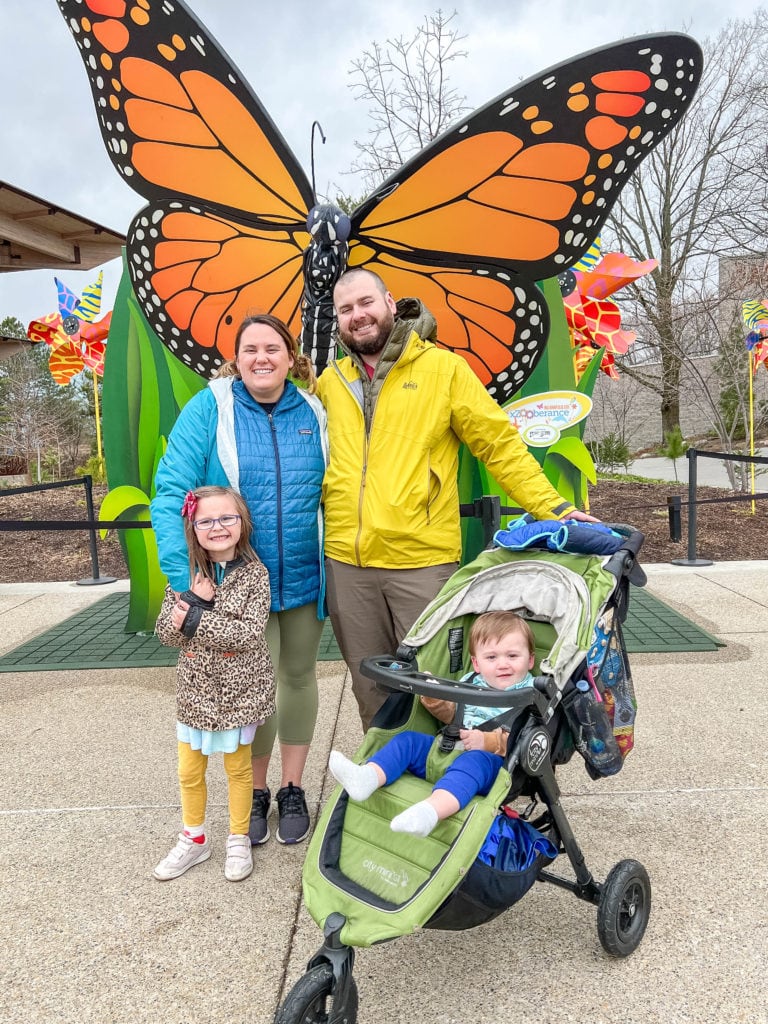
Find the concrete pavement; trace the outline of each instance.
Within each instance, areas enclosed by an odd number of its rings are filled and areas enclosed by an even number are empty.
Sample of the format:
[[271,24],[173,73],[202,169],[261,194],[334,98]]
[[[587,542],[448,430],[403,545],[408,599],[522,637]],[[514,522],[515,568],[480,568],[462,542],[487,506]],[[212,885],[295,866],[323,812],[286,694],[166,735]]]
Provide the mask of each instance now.
[[[674,463],[666,457],[654,456],[647,456],[631,461],[627,467],[627,472],[651,479],[674,481],[687,485],[689,478],[689,459],[684,456]],[[696,461],[696,474],[698,485],[729,488],[730,484],[724,461],[701,455]],[[761,464],[755,464],[755,490],[759,492],[768,489],[768,467]],[[733,463],[738,481],[742,467],[746,469],[748,490],[751,479],[750,463]],[[768,448],[756,448],[755,456],[768,457]]]
[[[766,872],[768,800],[766,666],[768,659],[768,561],[699,567],[648,566],[650,591],[727,642],[727,647],[708,654],[634,655],[632,665],[639,704],[636,747],[619,776],[596,783],[588,778],[578,756],[558,774],[566,810],[590,866],[600,880],[624,856],[643,861],[653,882],[653,911],[640,949],[625,961],[609,959],[598,944],[594,908],[551,886],[537,885],[517,906],[489,925],[459,933],[425,931],[358,953],[355,972],[360,994],[359,1023],[420,1020],[426,1024],[469,1022],[621,1024],[768,1024]],[[0,923],[0,1019],[7,1024],[156,1024],[220,1024],[229,1020],[269,1024],[287,988],[299,979],[322,937],[302,904],[300,878],[305,846],[284,848],[273,841],[255,850],[256,870],[243,884],[227,883],[222,872],[226,817],[224,776],[218,758],[209,769],[209,820],[214,856],[179,880],[161,884],[151,879],[152,866],[171,848],[179,828],[174,737],[174,669],[1,674],[0,724],[0,877],[4,903]],[[331,747],[352,753],[362,737],[343,663],[320,663],[321,712],[305,781],[313,814],[331,787],[325,770]],[[0,585],[0,651],[8,650],[102,596],[108,588]]]

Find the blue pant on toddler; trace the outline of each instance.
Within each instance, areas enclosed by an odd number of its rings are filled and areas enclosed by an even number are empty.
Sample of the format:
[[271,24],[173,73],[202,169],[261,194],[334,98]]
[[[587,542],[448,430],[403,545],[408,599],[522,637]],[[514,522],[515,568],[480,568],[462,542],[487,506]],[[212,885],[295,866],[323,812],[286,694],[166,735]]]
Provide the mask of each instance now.
[[[476,795],[487,795],[503,762],[502,756],[485,751],[464,751],[452,762],[433,788],[446,790],[458,800],[461,809]],[[384,773],[389,785],[407,771],[420,778],[425,779],[427,759],[435,737],[414,731],[405,731],[396,735],[380,750],[370,758],[369,762],[378,765]]]

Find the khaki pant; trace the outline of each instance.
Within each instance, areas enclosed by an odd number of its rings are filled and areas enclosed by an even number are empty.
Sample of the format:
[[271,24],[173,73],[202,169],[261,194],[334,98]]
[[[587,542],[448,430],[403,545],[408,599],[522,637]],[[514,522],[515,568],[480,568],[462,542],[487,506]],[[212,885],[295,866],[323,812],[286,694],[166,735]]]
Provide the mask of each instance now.
[[[223,763],[228,779],[229,823],[230,835],[248,835],[253,789],[253,776],[251,764],[251,748],[249,744],[241,744],[234,753],[223,753]],[[208,757],[197,750],[193,750],[188,743],[178,742],[178,771],[180,787],[183,826],[195,827],[204,825],[207,800],[206,773]]]
[[354,566],[326,558],[326,568],[328,609],[336,638],[351,675],[353,692],[356,698],[364,731],[368,729],[374,716],[387,698],[388,693],[377,688],[373,682],[360,674],[359,665],[362,658],[377,655],[395,654],[397,647],[426,606],[437,594],[443,585],[456,570],[457,562],[415,569],[390,569]]

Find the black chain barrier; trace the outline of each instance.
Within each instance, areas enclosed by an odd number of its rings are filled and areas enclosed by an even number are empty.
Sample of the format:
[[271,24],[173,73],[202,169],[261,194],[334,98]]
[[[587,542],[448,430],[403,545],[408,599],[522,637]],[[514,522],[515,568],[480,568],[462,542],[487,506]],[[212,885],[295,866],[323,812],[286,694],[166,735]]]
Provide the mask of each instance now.
[[0,489],[0,497],[17,494],[30,493],[75,485],[84,487],[86,507],[88,518],[83,521],[71,521],[0,520],[0,531],[33,532],[44,530],[88,530],[92,574],[91,578],[77,581],[78,585],[90,585],[117,582],[115,577],[101,576],[99,569],[96,531],[100,529],[119,528],[151,527],[151,523],[125,523],[119,522],[101,523],[95,520],[92,479],[89,474],[76,479],[10,488]]
[[712,564],[712,560],[697,558],[697,509],[698,505],[752,501],[768,497],[768,493],[742,494],[728,497],[697,499],[697,458],[712,458],[724,461],[739,462],[758,465],[768,465],[768,458],[761,456],[748,456],[718,452],[713,452],[689,448],[685,454],[689,462],[688,485],[688,500],[684,503],[679,495],[667,499],[671,540],[678,541],[682,539],[681,520],[681,509],[683,505],[688,506],[688,518],[687,559],[673,559],[672,564],[684,566],[703,566]]
[[[74,531],[87,529],[90,534],[90,547],[93,579],[77,581],[81,584],[115,582],[114,578],[99,576],[96,534],[97,530],[113,530],[152,529],[151,521],[94,520],[91,476],[76,479],[0,490],[0,497],[13,494],[29,493],[80,484],[85,487],[88,518],[84,520],[0,520],[0,532]],[[689,461],[688,501],[683,501],[680,495],[668,496],[667,503],[669,520],[670,540],[678,542],[682,539],[682,506],[688,506],[688,559],[675,559],[672,564],[685,565],[710,565],[712,560],[696,559],[696,509],[698,505],[751,501],[768,498],[768,492],[733,495],[721,498],[696,499],[697,482],[696,461],[699,457],[716,458],[722,460],[768,465],[768,458],[760,456],[744,456],[689,448],[685,454]],[[485,496],[460,506],[460,516],[480,518],[483,528],[484,544],[489,545],[500,526],[501,516],[519,514],[524,511],[518,507],[502,506],[499,496]],[[625,510],[659,508],[658,503],[627,506]]]

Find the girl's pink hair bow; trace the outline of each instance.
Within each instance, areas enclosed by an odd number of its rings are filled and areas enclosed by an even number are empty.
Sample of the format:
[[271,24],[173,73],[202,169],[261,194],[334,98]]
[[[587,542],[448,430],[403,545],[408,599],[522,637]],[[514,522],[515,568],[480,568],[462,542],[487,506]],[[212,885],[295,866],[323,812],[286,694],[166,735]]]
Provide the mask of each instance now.
[[188,518],[192,522],[197,510],[198,499],[193,491],[188,491],[185,497],[181,510],[181,515]]

